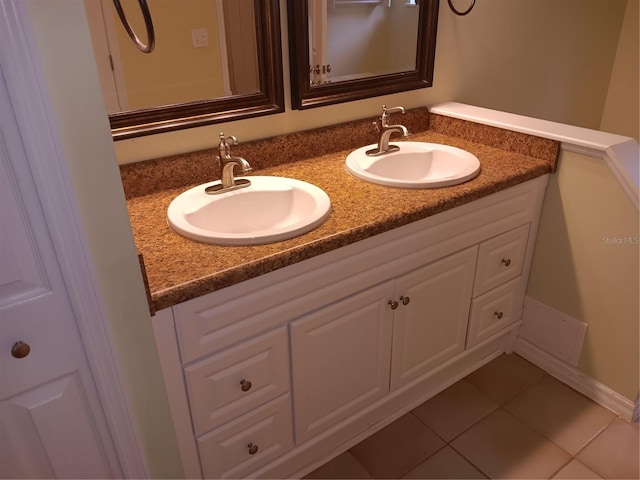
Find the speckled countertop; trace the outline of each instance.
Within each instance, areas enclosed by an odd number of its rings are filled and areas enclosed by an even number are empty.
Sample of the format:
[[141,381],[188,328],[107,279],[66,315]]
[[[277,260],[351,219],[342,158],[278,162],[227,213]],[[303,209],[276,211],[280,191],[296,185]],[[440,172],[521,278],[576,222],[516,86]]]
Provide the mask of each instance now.
[[303,180],[321,187],[331,198],[332,210],[329,219],[315,230],[293,239],[266,245],[237,247],[208,245],[184,238],[172,231],[166,220],[166,210],[172,199],[187,188],[216,179],[213,150],[122,166],[121,170],[135,242],[143,257],[152,311],[156,311],[338,248],[472,201],[555,170],[559,148],[558,142],[431,114],[424,109],[416,109],[400,120],[414,133],[410,140],[447,144],[467,150],[477,156],[481,164],[480,174],[473,180],[454,187],[420,190],[395,188],[372,184],[353,177],[344,168],[345,157],[352,149],[374,142],[370,131],[371,119],[254,142],[234,148],[233,153],[245,157],[254,167],[253,174],[283,176]]

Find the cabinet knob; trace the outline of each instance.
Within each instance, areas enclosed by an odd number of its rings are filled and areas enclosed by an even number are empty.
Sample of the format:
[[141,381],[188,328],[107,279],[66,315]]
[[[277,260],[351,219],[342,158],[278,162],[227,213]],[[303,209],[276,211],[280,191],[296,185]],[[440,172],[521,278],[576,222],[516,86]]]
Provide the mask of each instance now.
[[401,296],[400,299],[403,305],[408,305],[410,302],[410,297]]
[[30,347],[27,343],[20,341],[16,341],[18,342],[13,343],[11,350],[11,355],[15,358],[20,359],[25,357],[29,355],[30,351]]
[[499,311],[501,312],[495,311],[494,314],[498,319],[502,319],[503,315],[504,315],[503,312]]
[[258,445],[257,445],[253,443],[249,443],[248,446],[248,452],[250,455],[254,455],[258,452],[259,448]]
[[511,262],[511,259],[509,258],[504,258],[500,261],[507,267],[510,266]]
[[253,384],[249,381],[245,381],[247,380],[243,379],[240,381],[241,389],[244,393],[245,392],[249,391],[251,389],[252,385]]
[[398,302],[393,300],[389,300],[388,303],[390,306],[392,310],[394,310],[398,308]]

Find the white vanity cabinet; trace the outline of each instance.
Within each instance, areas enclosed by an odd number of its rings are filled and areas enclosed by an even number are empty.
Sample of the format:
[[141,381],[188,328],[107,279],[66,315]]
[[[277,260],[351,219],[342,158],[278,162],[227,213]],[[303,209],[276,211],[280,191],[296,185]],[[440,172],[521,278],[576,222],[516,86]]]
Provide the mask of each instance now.
[[461,206],[157,312],[152,322],[186,477],[228,478],[233,477],[283,478],[303,476],[322,463],[360,441],[503,352],[511,350],[517,333],[547,177],[544,176]]

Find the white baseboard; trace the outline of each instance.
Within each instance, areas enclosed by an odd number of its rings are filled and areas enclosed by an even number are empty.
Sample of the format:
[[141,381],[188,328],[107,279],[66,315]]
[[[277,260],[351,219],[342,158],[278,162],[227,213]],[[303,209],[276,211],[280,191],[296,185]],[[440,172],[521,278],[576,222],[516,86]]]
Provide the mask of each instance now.
[[611,389],[585,374],[576,368],[564,362],[547,352],[539,348],[520,336],[516,342],[515,352],[566,384],[628,421],[638,422],[638,398],[635,402],[617,393]]

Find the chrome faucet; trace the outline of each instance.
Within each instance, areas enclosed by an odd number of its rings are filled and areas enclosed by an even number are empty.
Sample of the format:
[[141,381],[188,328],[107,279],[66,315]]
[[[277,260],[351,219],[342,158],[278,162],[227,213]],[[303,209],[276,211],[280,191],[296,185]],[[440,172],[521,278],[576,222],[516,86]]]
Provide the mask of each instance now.
[[206,188],[206,192],[214,194],[221,193],[232,190],[249,186],[251,182],[247,179],[235,179],[234,173],[234,169],[237,165],[241,169],[241,173],[249,173],[252,169],[249,163],[242,157],[231,155],[231,146],[239,145],[236,137],[232,135],[225,137],[224,133],[220,132],[220,141],[218,147],[219,154],[216,158],[219,162],[221,170],[221,177],[220,184],[213,185]]
[[397,133],[402,134],[403,137],[408,137],[411,135],[405,126],[399,124],[395,125],[389,125],[390,113],[405,113],[405,109],[403,107],[399,106],[391,108],[386,108],[386,105],[382,105],[382,114],[379,120],[379,125],[377,121],[373,122],[374,127],[379,134],[377,148],[366,151],[366,155],[371,156],[378,156],[397,151],[401,148],[396,145],[389,145],[389,141],[392,134]]

